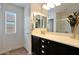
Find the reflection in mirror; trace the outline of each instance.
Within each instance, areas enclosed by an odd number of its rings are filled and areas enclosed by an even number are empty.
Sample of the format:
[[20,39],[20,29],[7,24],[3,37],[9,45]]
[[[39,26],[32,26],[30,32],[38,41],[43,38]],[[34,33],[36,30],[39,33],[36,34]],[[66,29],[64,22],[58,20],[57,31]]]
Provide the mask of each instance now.
[[43,22],[44,20],[42,16],[40,14],[40,22],[41,20],[40,24],[40,28],[43,28]]
[[36,18],[35,23],[35,28],[40,28],[40,15],[36,15],[35,20]]
[[[49,10],[48,12],[48,27],[47,27],[49,29],[50,32],[59,32],[59,33],[72,33],[73,31],[70,22],[69,22],[70,20],[68,18],[69,15],[74,15],[74,13],[72,12],[79,11],[79,8],[78,8],[79,4],[78,3],[62,3],[60,6],[58,6]],[[74,30],[77,31],[77,33],[79,34],[79,25],[77,26],[77,30]],[[53,21],[51,22],[50,19],[53,19]],[[54,24],[52,25],[52,23]],[[78,22],[77,22],[78,23]],[[51,23],[51,24],[50,24]]]
[[54,23],[54,19],[48,19],[48,27],[47,28],[48,32],[54,32],[53,28],[55,27],[53,27]]
[[[62,33],[63,35],[63,33],[68,35],[73,38],[78,38],[79,36],[79,6],[78,8],[79,4],[79,3],[62,3],[61,5],[54,8],[51,8],[48,12],[48,25],[47,29],[48,27],[48,32],[53,32]],[[50,19],[54,19],[53,20],[51,23]]]
[[44,28],[47,28],[47,21],[46,17],[43,17],[44,21],[43,19],[44,23]]
[[74,39],[77,32],[78,28],[77,30],[79,22],[79,11],[76,12],[74,12],[73,15],[69,15],[68,17],[68,21],[70,24],[72,33],[74,33]]
[[47,17],[45,16],[39,15],[35,15],[34,17],[33,15],[33,21],[34,19],[33,25],[32,23],[33,28],[47,28]]

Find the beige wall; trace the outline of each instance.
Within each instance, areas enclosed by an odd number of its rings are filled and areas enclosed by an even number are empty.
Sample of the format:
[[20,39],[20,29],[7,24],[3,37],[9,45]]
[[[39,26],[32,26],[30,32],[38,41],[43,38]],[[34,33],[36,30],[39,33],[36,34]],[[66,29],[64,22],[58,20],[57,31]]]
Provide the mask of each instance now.
[[63,32],[62,27],[62,13],[56,13],[56,32]]
[[[23,46],[24,45],[23,41],[24,37],[24,32],[23,34],[24,29],[23,25],[25,24],[23,23],[24,17],[24,9],[22,7],[18,7],[12,4],[7,4],[3,3],[2,6],[2,12],[1,10],[2,14],[2,18],[1,17],[0,19],[2,19],[2,22],[1,21],[2,25],[2,34],[0,36],[2,36],[2,43],[3,43],[2,47],[2,51],[0,51],[1,53],[3,51],[4,52],[9,50],[18,48]],[[14,34],[9,34],[5,33],[5,11],[16,12],[16,33]],[[0,39],[1,41],[1,37]]]
[[[49,31],[51,30],[52,31],[56,32],[56,11],[55,8],[51,9],[48,11],[48,21],[50,21],[50,19],[53,19],[53,22],[54,24],[53,24],[53,28],[49,25],[49,22],[48,22],[48,29]],[[54,29],[52,30],[52,29]],[[51,28],[52,28],[52,29]]]
[[47,10],[46,10],[42,8],[42,4],[40,3],[32,3],[31,6],[31,12],[38,12],[43,14],[47,16],[48,14]]
[[[0,7],[0,52],[2,49],[2,44],[3,46],[2,41],[2,21],[1,16],[2,18],[1,9]],[[1,8],[1,3],[0,6]]]
[[[68,12],[62,12],[60,13],[56,13],[56,18],[57,24],[56,22],[57,27],[56,25],[57,32],[64,32],[65,29],[63,28],[65,27],[70,31],[68,27],[64,26],[63,20],[69,16],[67,15],[72,15],[74,13]],[[78,28],[78,34],[79,32],[79,26]]]
[[64,22],[66,21],[64,21],[68,16],[69,15],[72,13],[64,12],[59,12],[61,13],[56,13],[56,22],[57,20],[56,27],[56,31],[59,32],[65,32],[66,30],[64,29],[69,29],[66,31],[71,32],[69,28],[70,27],[66,27]]

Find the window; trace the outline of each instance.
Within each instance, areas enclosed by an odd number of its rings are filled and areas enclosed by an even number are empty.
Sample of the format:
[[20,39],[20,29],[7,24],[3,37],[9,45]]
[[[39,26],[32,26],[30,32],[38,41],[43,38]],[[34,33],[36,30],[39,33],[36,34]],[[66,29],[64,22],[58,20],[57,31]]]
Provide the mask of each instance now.
[[16,33],[16,13],[12,12],[5,11],[5,33]]

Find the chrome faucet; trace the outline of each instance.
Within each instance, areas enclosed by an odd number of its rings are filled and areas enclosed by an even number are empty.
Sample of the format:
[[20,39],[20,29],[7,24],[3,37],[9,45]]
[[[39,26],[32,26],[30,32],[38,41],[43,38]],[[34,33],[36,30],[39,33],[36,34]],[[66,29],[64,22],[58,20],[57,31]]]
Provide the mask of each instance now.
[[41,34],[45,35],[45,31],[42,31],[41,29]]

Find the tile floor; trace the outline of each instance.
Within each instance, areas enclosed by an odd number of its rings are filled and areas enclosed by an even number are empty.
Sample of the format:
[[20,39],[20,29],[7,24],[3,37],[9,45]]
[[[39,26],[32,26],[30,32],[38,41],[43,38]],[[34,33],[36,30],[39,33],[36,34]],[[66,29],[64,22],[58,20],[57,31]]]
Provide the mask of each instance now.
[[30,55],[25,48],[18,48],[20,49],[13,50],[6,53],[0,54],[3,55]]

